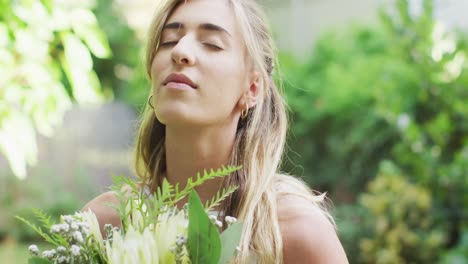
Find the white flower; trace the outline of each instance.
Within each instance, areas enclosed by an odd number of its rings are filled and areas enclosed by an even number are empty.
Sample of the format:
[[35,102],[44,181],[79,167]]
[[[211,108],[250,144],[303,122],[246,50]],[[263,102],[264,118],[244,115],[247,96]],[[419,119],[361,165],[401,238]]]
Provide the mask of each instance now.
[[58,247],[57,248],[57,252],[61,254],[62,254],[66,253],[67,249],[65,247],[61,246],[60,246]]
[[217,217],[214,215],[209,215],[209,218],[214,224],[216,220],[217,222]]
[[237,219],[235,217],[227,216],[225,218],[225,222],[229,225],[230,225],[237,222]]
[[61,232],[62,230],[63,232],[68,233],[70,229],[70,228],[69,224],[65,223],[64,223],[60,225]]
[[133,199],[131,200],[130,200],[126,207],[126,212],[131,213],[131,222],[134,227],[139,229],[143,228],[144,224],[144,219],[148,216],[147,211],[147,206],[139,199]]
[[70,224],[70,228],[75,231],[79,229],[79,227],[77,223],[74,222]]
[[175,263],[175,256],[171,251],[171,247],[175,245],[177,241],[178,236],[188,237],[188,221],[183,210],[176,212],[172,212],[168,211],[159,215],[157,221],[157,223],[153,231],[156,241],[157,250],[159,254],[159,263]]
[[61,225],[57,224],[52,226],[51,227],[50,232],[53,233],[60,233],[61,229]]
[[175,253],[176,253],[177,249],[178,248],[174,245],[175,246],[172,246],[169,248],[170,252]]
[[[156,264],[160,263],[158,253],[155,237],[153,233],[149,229],[145,229],[142,234],[131,225],[130,224],[124,237],[118,231],[114,231],[113,236],[113,242],[111,246],[108,242],[106,245],[106,252],[109,264],[131,263],[152,264]],[[170,262],[162,262],[165,263],[172,263]]]
[[139,210],[136,210],[132,212],[132,217],[131,221],[133,226],[139,229],[143,228],[144,224],[145,215],[140,212]]
[[399,115],[397,119],[397,127],[401,130],[403,130],[407,128],[410,123],[411,120],[409,115],[405,113],[400,115]]
[[37,256],[39,252],[39,250],[37,246],[38,245],[30,245],[28,249],[30,253]]
[[209,215],[209,218],[213,224],[214,224],[220,228],[221,228],[223,224],[222,223],[222,222],[218,220],[216,215]]
[[47,251],[43,251],[42,253],[42,257],[49,259],[51,259],[55,256],[56,252],[53,248],[52,250]]
[[84,241],[82,234],[78,231],[76,231],[73,234],[74,241],[75,240],[79,243],[83,243]]
[[[79,232],[80,231],[85,235],[87,236],[89,232],[90,226],[88,223],[84,222],[79,222],[78,224],[79,228]],[[82,220],[85,221],[87,220]]]
[[180,236],[180,235],[176,237],[176,244],[177,246],[181,246],[185,244],[186,242],[187,244],[187,238],[183,236]]
[[99,224],[95,214],[90,210],[86,211],[88,212],[82,212],[81,215],[83,223],[81,224],[82,228],[85,224],[88,226],[86,233],[89,236],[93,238],[97,242],[98,250],[104,252],[104,241],[101,233]]
[[76,257],[80,255],[80,247],[76,245],[72,245],[70,250],[72,255]]
[[67,263],[69,262],[69,258],[65,256],[61,255],[63,256],[59,256],[57,259],[57,263]]
[[74,222],[74,220],[72,216],[70,215],[63,215],[61,216],[62,220],[63,221],[69,224],[72,224],[70,223]]

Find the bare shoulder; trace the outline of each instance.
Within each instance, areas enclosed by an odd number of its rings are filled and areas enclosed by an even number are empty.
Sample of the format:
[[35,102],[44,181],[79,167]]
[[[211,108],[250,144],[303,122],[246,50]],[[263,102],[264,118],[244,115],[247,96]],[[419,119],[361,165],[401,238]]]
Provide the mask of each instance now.
[[278,201],[278,218],[283,240],[283,252],[285,264],[294,263],[314,263],[318,264],[325,263],[348,263],[347,257],[336,233],[334,225],[330,222],[326,215],[315,205],[304,198],[294,195],[282,195]]
[[117,195],[114,191],[110,191],[100,195],[96,197],[90,201],[83,207],[82,211],[86,211],[91,210],[96,216],[99,223],[100,229],[103,235],[103,228],[105,224],[110,224],[120,227],[120,216],[118,212],[112,205],[119,205],[119,200]]

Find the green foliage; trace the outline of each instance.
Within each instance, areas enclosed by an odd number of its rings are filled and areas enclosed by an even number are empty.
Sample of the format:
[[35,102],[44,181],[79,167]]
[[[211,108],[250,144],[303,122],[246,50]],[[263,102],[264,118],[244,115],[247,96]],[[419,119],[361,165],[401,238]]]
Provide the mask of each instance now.
[[[148,227],[157,216],[175,206],[183,199],[187,197],[196,187],[201,185],[205,182],[212,179],[226,176],[240,169],[240,167],[231,166],[225,167],[215,170],[211,169],[209,172],[205,170],[203,174],[197,173],[196,179],[189,178],[183,189],[179,190],[179,182],[174,186],[165,178],[163,179],[162,186],[157,189],[153,196],[148,196],[142,192],[135,182],[128,178],[122,177],[114,177],[114,186],[111,188],[116,191],[119,199],[119,205],[116,209],[119,211],[123,229],[131,223],[131,218],[130,214],[135,211],[139,211],[143,215],[148,215],[142,220],[146,221],[140,227],[140,231]],[[222,197],[226,197],[228,193],[232,193],[237,187],[231,185],[228,189],[222,190],[207,204],[209,209],[215,203],[219,202]],[[138,203],[129,203],[129,197],[137,197]]]
[[[60,236],[52,234],[50,235],[46,233],[51,228],[52,224],[51,221],[51,217],[36,209],[33,209],[33,213],[37,219],[38,219],[41,224],[41,226],[37,226],[37,225],[19,216],[16,216],[16,218],[28,226],[34,231],[38,234],[47,242],[56,246],[59,246],[67,243],[63,240]],[[48,230],[44,232],[42,228]]]
[[334,217],[337,224],[337,232],[341,242],[342,243],[350,263],[360,263],[361,257],[362,255],[360,245],[356,242],[366,237],[369,237],[372,232],[372,218],[370,217],[370,213],[365,207],[358,203],[354,204],[341,204],[337,205],[334,211]]
[[238,222],[231,225],[219,235],[218,229],[214,223],[213,224],[206,213],[208,207],[203,207],[203,206],[196,192],[192,191],[189,197],[189,218],[188,239],[189,251],[192,263],[202,263],[225,264],[230,262],[235,254],[242,234],[242,223]]
[[[397,138],[397,131],[372,109],[375,105],[374,91],[389,81],[382,77],[384,61],[386,57],[387,44],[384,35],[377,29],[354,27],[342,34],[329,33],[319,39],[314,49],[313,55],[304,64],[282,57],[285,79],[285,89],[288,103],[292,111],[292,130],[288,142],[293,152],[288,153],[289,160],[285,165],[285,169],[300,175],[306,175],[305,180],[318,190],[326,190],[337,195],[344,189],[351,189],[353,193],[360,191],[368,180],[375,175],[379,161],[389,156],[390,149]],[[295,165],[301,164],[303,171]]]
[[37,257],[33,257],[29,259],[28,260],[28,264],[52,264],[53,262],[49,260],[42,258]]
[[238,189],[238,186],[230,186],[225,189],[223,189],[219,190],[216,194],[211,200],[207,201],[206,202],[204,207],[209,211],[209,210],[213,210],[217,205],[218,207],[223,200],[224,200],[234,192]]
[[[231,224],[236,220],[226,219],[228,226],[221,237],[217,226],[219,221],[213,221],[208,215],[209,208],[205,208],[194,189],[208,180],[229,175],[241,167],[228,166],[216,170],[204,171],[203,176],[199,172],[194,180],[190,177],[182,190],[165,180],[160,188],[151,196],[146,189],[142,189],[140,185],[125,177],[114,177],[114,184],[113,188],[117,193],[119,200],[119,204],[116,208],[120,214],[121,227],[104,226],[106,236],[103,240],[96,216],[91,212],[76,213],[72,215],[61,216],[61,224],[55,224],[51,217],[38,210],[32,211],[40,224],[38,225],[22,217],[15,217],[28,226],[46,241],[57,248],[52,251],[43,251],[41,257],[56,261],[61,258],[71,258],[71,263],[75,261],[90,263],[108,263],[107,256],[112,256],[112,260],[127,258],[127,255],[117,256],[125,247],[125,243],[155,243],[156,249],[149,248],[150,251],[158,250],[158,254],[165,254],[170,258],[154,255],[158,259],[171,260],[175,259],[175,263],[225,263],[234,256],[242,231],[242,223]],[[213,207],[237,188],[229,188],[221,191],[211,200],[207,204]],[[176,204],[188,195],[190,201],[180,210]],[[137,252],[131,251],[122,254],[147,254],[142,251]],[[40,252],[36,246],[32,251],[37,256]],[[40,260],[33,257],[29,260],[35,263]],[[128,234],[130,242],[122,242]],[[77,253],[73,253],[73,247],[80,249]],[[137,239],[138,234],[142,235]]]
[[[50,171],[39,165],[34,170],[34,177],[27,178],[27,184],[15,177],[11,177],[11,172],[4,170],[0,172],[0,209],[2,213],[0,216],[0,232],[7,236],[18,241],[36,241],[40,238],[37,233],[28,228],[25,228],[24,224],[16,220],[14,216],[19,215],[37,225],[41,225],[40,221],[36,221],[36,217],[32,208],[39,208],[46,214],[52,217],[53,220],[59,219],[60,215],[75,211],[82,207],[83,203],[91,198],[82,197],[76,190],[82,190],[87,187],[80,184],[75,184],[73,191],[67,190],[65,179],[59,175],[51,175]],[[47,180],[44,180],[46,176]]]
[[[92,264],[103,263],[106,259],[104,254],[98,254],[101,252],[96,252],[99,247],[98,243],[84,243],[90,238],[87,237],[90,227],[90,222],[83,218],[81,212],[74,215],[66,215],[61,217],[60,224],[54,224],[50,216],[38,210],[34,210],[34,214],[46,231],[27,220],[16,215],[16,218],[31,228],[41,236],[46,242],[55,247],[52,251],[40,251],[36,245],[31,245],[35,250],[29,249],[31,256],[28,263],[56,263],[60,262],[73,263],[88,263]],[[75,247],[79,249],[78,253],[73,254],[70,248]],[[67,260],[59,260],[64,258]]]
[[52,135],[54,127],[61,122],[64,112],[71,107],[72,99],[80,103],[97,103],[103,100],[99,81],[93,69],[92,55],[99,58],[106,58],[110,56],[110,50],[104,35],[99,29],[95,16],[90,10],[92,1],[70,4],[42,0],[3,2],[0,11],[0,69],[2,76],[0,83],[0,150],[7,158],[14,174],[23,179],[26,175],[26,164],[32,165],[36,163],[37,151],[35,135],[36,131],[45,136]]
[[[28,220],[31,225],[43,228],[42,231],[46,232],[50,226],[50,223],[58,221],[61,215],[68,214],[69,212],[73,212],[79,209],[82,205],[82,203],[78,202],[76,197],[68,197],[62,192],[56,192],[57,201],[47,202],[46,203],[44,197],[38,197],[37,206],[40,206],[40,210],[34,208],[35,204],[24,205],[19,208],[6,208],[5,212],[9,220],[6,225],[7,230],[7,234],[12,236],[18,241],[22,242],[31,241],[39,241],[43,238],[41,234],[32,228],[25,228],[24,222],[20,220],[15,215],[19,216],[24,219]],[[48,217],[49,222],[42,221],[38,214],[40,211],[44,217]]]
[[[421,15],[410,14],[407,0],[397,0],[395,4],[384,6],[379,14],[380,22],[376,27],[354,26],[343,32],[328,33],[319,39],[310,58],[301,63],[284,55],[281,59],[284,68],[286,95],[292,111],[293,126],[289,140],[291,151],[284,168],[296,174],[306,174],[306,180],[316,189],[330,191],[336,201],[354,202],[370,180],[370,186],[383,185],[389,187],[369,191],[371,200],[364,198],[354,208],[358,212],[344,212],[345,222],[341,223],[347,241],[355,241],[367,236],[362,244],[370,263],[414,263],[429,255],[434,258],[426,259],[423,263],[437,263],[445,248],[450,252],[459,244],[468,219],[468,136],[468,34],[447,29],[442,22],[435,20],[432,1],[424,0]],[[378,168],[384,160],[389,160],[402,171],[392,174]],[[423,239],[422,230],[435,234],[417,246],[404,239]],[[391,186],[404,186],[419,195],[411,196]],[[356,243],[345,243],[348,251],[356,252]],[[362,261],[359,252],[352,255],[351,263]],[[372,201],[378,201],[384,209],[374,209]],[[423,206],[418,199],[427,196],[429,202]],[[389,209],[382,204],[398,205],[400,209]],[[411,201],[420,207],[412,214]],[[419,223],[414,223],[413,214],[420,215]],[[356,230],[351,227],[353,223],[360,226],[362,230]],[[421,220],[428,218],[430,228]],[[301,164],[304,168],[301,172],[296,164]],[[361,215],[361,207],[369,211]],[[391,223],[396,226],[381,227]],[[377,233],[376,226],[383,229]]]
[[[401,138],[392,150],[392,159],[410,177],[410,181],[431,193],[434,219],[439,228],[448,226],[444,233],[447,238],[445,246],[450,248],[457,244],[461,237],[462,223],[467,222],[468,194],[468,182],[465,177],[468,173],[468,88],[468,67],[465,61],[468,51],[464,38],[444,28],[443,23],[433,20],[432,1],[425,1],[423,13],[418,17],[407,19],[409,12],[406,1],[399,1],[399,16],[390,16],[385,13],[380,14],[393,41],[389,53],[400,59],[398,65],[404,65],[409,74],[400,76],[400,85],[383,87],[377,95],[377,111],[390,123],[396,124]],[[454,48],[446,48],[450,44]]]
[[189,252],[193,263],[197,263],[216,264],[221,255],[221,242],[218,229],[210,220],[204,209],[199,197],[193,190],[189,197],[189,216],[188,239]]
[[467,262],[468,258],[468,230],[466,229],[465,229],[459,242],[457,246],[449,250],[443,254],[440,264],[463,264]]
[[236,222],[223,231],[221,235],[221,241],[222,247],[221,256],[218,262],[218,264],[225,264],[230,262],[228,261],[231,261],[233,255],[235,255],[237,247],[238,247],[241,237],[242,233],[242,227],[243,229],[242,223],[238,222]]
[[432,199],[430,190],[412,183],[390,162],[384,162],[376,179],[369,184],[369,192],[361,196],[361,202],[370,212],[373,221],[372,226],[372,235],[360,241],[364,263],[376,263],[380,264],[391,263],[429,263],[435,260],[440,255],[445,238],[445,230],[437,224],[434,216]]
[[[138,227],[141,231],[153,224],[155,219],[161,214],[173,210],[177,203],[188,196],[189,197],[188,210],[188,218],[189,222],[188,231],[188,247],[190,259],[195,263],[225,263],[232,258],[239,242],[242,231],[242,223],[236,223],[231,225],[220,235],[217,227],[209,218],[207,212],[213,208],[237,189],[237,186],[231,186],[225,189],[220,190],[211,200],[207,201],[204,207],[194,189],[209,180],[220,177],[225,177],[240,169],[241,167],[228,166],[220,168],[216,170],[204,171],[203,174],[198,173],[195,178],[189,178],[183,189],[179,189],[179,184],[173,185],[164,179],[161,187],[157,189],[153,196],[149,196],[134,182],[128,178],[120,177],[115,177],[113,190],[117,191],[119,199],[119,205],[116,209],[119,211],[122,224],[122,230],[127,230],[128,226],[132,224],[135,212],[139,212],[143,217],[141,225]],[[135,203],[129,197],[133,197],[140,202]]]
[[122,101],[138,110],[145,105],[147,97],[151,89],[151,85],[146,78],[146,72],[144,66],[144,40],[138,38],[135,32],[129,26],[123,15],[124,10],[117,8],[114,0],[98,0],[94,11],[101,27],[107,36],[113,53],[112,58],[104,60],[97,59],[95,65],[95,69],[99,76],[104,90],[113,94],[115,100]]

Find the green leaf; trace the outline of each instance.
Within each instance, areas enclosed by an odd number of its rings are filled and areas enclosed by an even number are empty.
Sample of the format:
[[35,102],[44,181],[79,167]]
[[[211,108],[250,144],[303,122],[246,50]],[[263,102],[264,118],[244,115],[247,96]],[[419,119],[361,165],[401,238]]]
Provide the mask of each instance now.
[[105,35],[98,26],[96,16],[89,10],[84,9],[80,9],[75,11],[76,20],[74,21],[73,28],[76,33],[86,44],[94,55],[99,58],[108,58],[111,54],[111,50]]
[[9,42],[8,29],[7,25],[4,23],[0,23],[0,47],[6,47]]
[[73,97],[80,103],[98,103],[102,101],[102,96],[99,90],[99,81],[96,74],[92,69],[93,62],[89,50],[77,37],[69,33],[65,33],[62,37],[65,51],[65,55],[62,61],[63,66],[69,80],[71,81],[73,89]]
[[217,264],[220,257],[221,251],[221,242],[219,233],[217,228],[210,220],[204,209],[199,197],[195,191],[191,191],[189,198],[189,216],[188,239],[188,244],[190,256],[193,264]]
[[229,263],[235,254],[236,250],[236,248],[239,244],[242,232],[242,230],[243,226],[241,222],[236,222],[226,229],[221,235],[222,250],[220,259],[217,264],[222,264]]
[[54,263],[49,260],[42,258],[37,257],[33,257],[28,260],[28,264],[51,264]]
[[26,176],[26,164],[35,165],[37,161],[37,148],[34,128],[29,118],[22,113],[15,111],[7,111],[0,118],[0,152],[4,153],[9,163],[14,174],[20,179],[24,179]]

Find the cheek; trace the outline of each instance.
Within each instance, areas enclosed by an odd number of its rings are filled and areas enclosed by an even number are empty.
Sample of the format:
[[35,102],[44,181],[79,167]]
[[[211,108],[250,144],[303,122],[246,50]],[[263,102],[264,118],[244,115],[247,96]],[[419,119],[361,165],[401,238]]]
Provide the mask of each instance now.
[[151,77],[153,84],[157,83],[159,82],[161,78],[161,74],[165,64],[163,60],[164,57],[163,54],[162,54],[158,52],[155,56],[152,63],[151,68]]
[[230,90],[227,91],[230,95],[240,96],[243,91],[247,89],[247,83],[245,78],[247,74],[244,68],[239,60],[233,59],[230,63],[226,64],[223,68],[223,78],[220,77],[222,84],[226,85],[226,88]]
[[159,62],[161,61],[157,58],[159,57],[155,57],[153,60],[151,67],[151,78],[153,81],[154,82],[158,77],[158,73],[160,72],[160,68],[161,66]]

